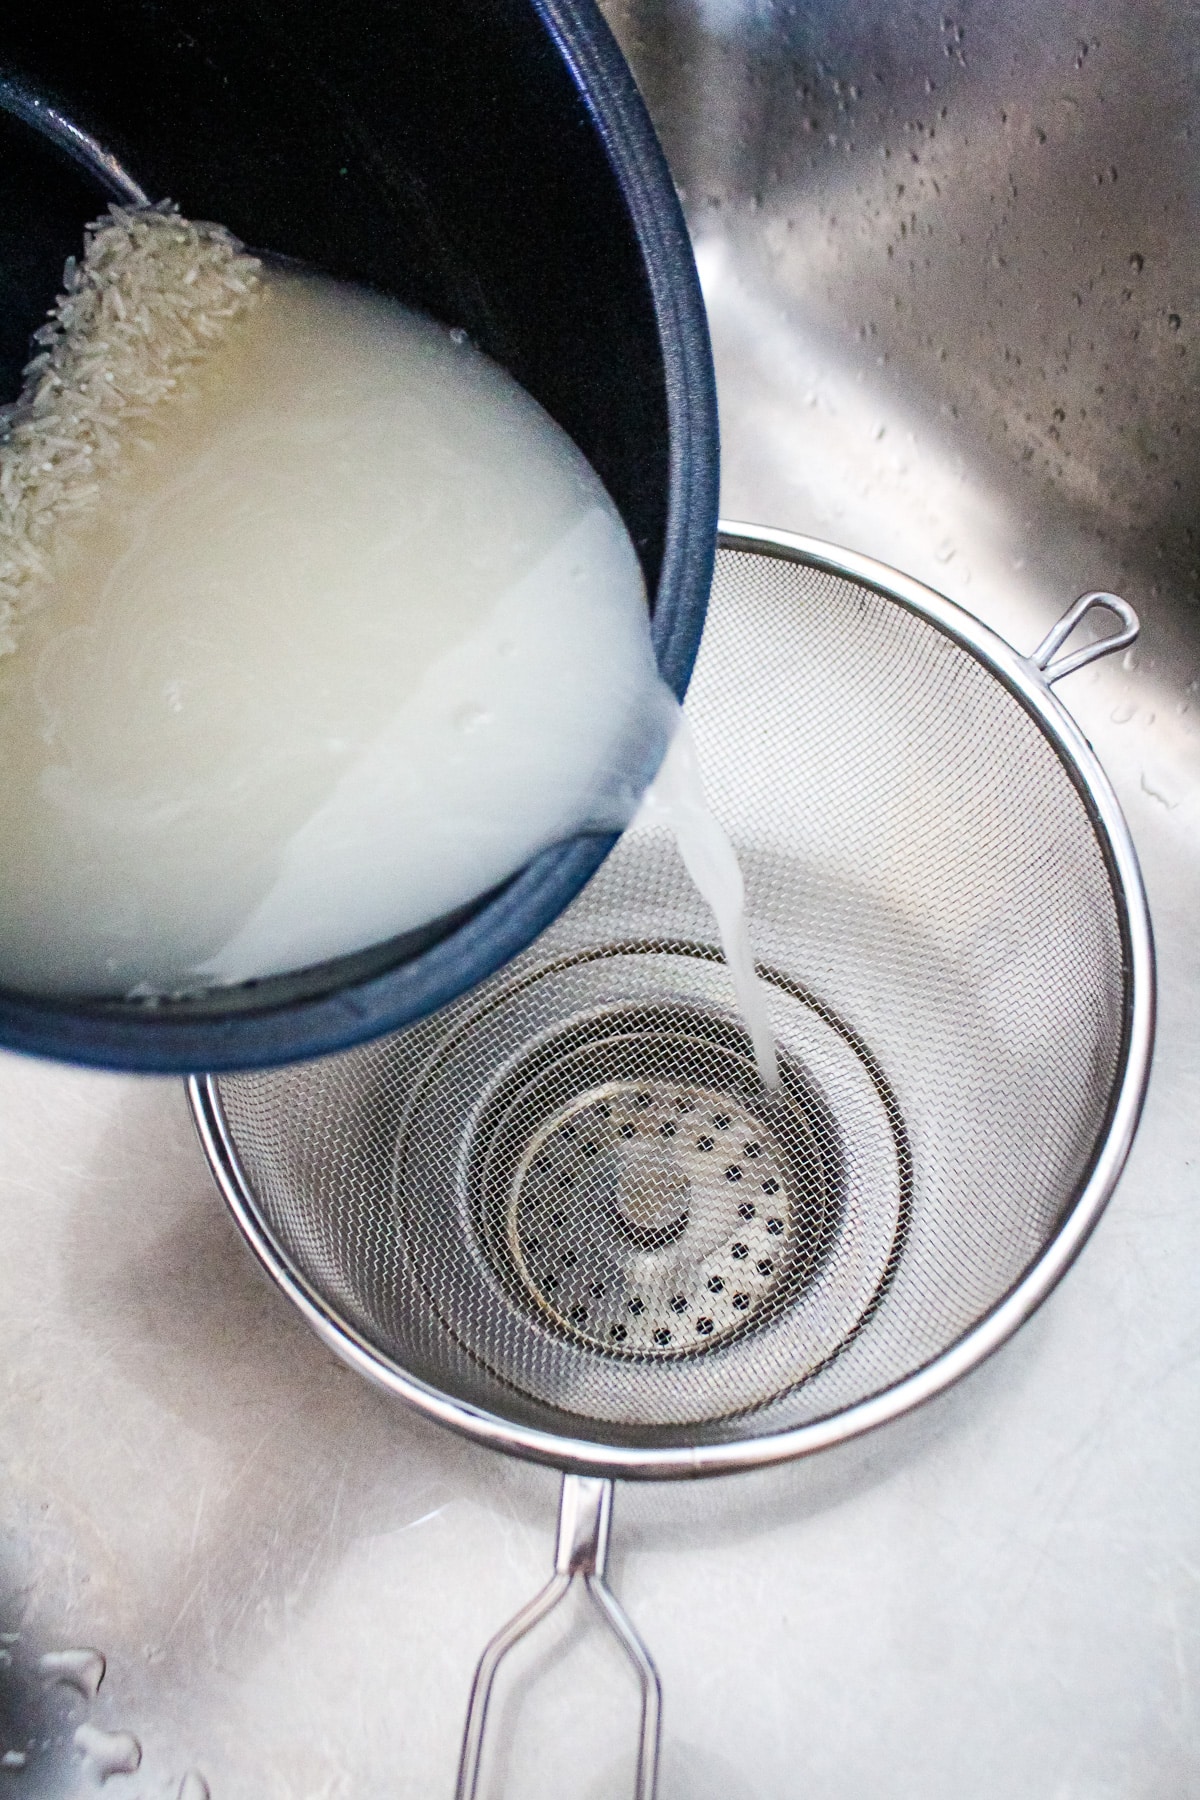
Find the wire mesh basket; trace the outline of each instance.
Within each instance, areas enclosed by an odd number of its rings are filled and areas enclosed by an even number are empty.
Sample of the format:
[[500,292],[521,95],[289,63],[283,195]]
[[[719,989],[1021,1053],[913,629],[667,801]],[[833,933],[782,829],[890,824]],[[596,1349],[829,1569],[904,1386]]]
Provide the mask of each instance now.
[[[781,1087],[763,1088],[709,917],[663,832],[630,830],[582,895],[526,953],[456,1004],[400,1034],[319,1064],[192,1082],[192,1101],[211,1164],[253,1249],[326,1339],[358,1369],[425,1412],[482,1440],[589,1477],[697,1475],[804,1454],[896,1415],[958,1378],[1027,1318],[1067,1267],[1101,1212],[1132,1140],[1147,1076],[1154,1020],[1151,934],[1134,852],[1108,781],[1050,683],[1136,634],[1132,611],[1112,595],[1084,595],[1029,659],[945,600],[876,563],[783,533],[726,529],[703,644],[687,702],[712,804],[734,842],[745,878],[750,934],[778,1043]],[[578,1568],[601,1585],[608,1513],[592,1495],[590,1550],[572,1561],[569,1519],[559,1576]],[[1094,606],[1118,615],[1117,634],[1060,655],[1065,638]]]

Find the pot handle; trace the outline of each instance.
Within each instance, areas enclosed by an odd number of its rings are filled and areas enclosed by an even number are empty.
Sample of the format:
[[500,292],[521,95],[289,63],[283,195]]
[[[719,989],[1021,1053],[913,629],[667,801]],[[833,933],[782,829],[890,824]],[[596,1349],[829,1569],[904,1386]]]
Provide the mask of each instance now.
[[[1094,591],[1081,595],[1064,614],[1029,658],[1049,686],[1089,663],[1126,647],[1135,641],[1140,631],[1140,622],[1133,608],[1119,596],[1104,591]],[[1117,617],[1120,629],[1075,651],[1059,657],[1055,654],[1081,621],[1092,608],[1102,609]]]
[[582,1576],[589,1596],[635,1668],[641,1691],[641,1718],[634,1800],[656,1800],[662,1685],[647,1649],[605,1580],[611,1518],[613,1487],[611,1480],[567,1473],[562,1480],[554,1573],[543,1589],[496,1634],[484,1650],[473,1681],[461,1751],[456,1800],[477,1800],[491,1693],[498,1668],[510,1650],[541,1623],[566,1595],[576,1575]]

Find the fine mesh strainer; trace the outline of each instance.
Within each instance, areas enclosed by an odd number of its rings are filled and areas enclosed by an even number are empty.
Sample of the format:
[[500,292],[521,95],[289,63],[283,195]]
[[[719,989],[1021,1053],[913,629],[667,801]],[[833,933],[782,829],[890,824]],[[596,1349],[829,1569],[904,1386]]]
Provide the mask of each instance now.
[[[725,530],[703,644],[687,703],[713,807],[733,839],[746,880],[749,927],[779,1046],[781,1089],[762,1088],[709,917],[664,833],[632,829],[583,894],[528,951],[464,999],[402,1033],[323,1063],[191,1082],[192,1103],[215,1174],[252,1248],[326,1341],[354,1366],[423,1411],[495,1447],[548,1461],[566,1470],[555,1578],[484,1653],[472,1698],[458,1793],[475,1795],[490,1685],[500,1658],[581,1575],[638,1669],[644,1702],[637,1794],[654,1794],[659,1690],[652,1663],[603,1580],[613,1476],[696,1476],[805,1454],[898,1414],[955,1380],[1007,1337],[1055,1284],[1096,1222],[1130,1146],[1147,1077],[1153,1026],[1152,937],[1134,851],[1106,777],[1049,684],[1137,635],[1137,619],[1114,595],[1084,595],[1029,659],[941,597],[867,560],[780,532]],[[1059,656],[1068,634],[1095,605],[1118,615],[1118,633]]]

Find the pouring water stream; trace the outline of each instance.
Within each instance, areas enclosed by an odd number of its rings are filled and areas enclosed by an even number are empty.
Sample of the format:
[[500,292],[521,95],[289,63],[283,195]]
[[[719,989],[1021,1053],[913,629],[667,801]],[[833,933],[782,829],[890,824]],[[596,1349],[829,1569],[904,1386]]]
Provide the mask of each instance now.
[[666,827],[672,834],[682,860],[696,888],[714,914],[739,1007],[750,1036],[760,1077],[768,1091],[776,1091],[780,1084],[776,1045],[768,1014],[764,990],[756,970],[747,930],[744,881],[732,844],[707,800],[694,736],[686,716],[682,713],[662,764],[629,828]]

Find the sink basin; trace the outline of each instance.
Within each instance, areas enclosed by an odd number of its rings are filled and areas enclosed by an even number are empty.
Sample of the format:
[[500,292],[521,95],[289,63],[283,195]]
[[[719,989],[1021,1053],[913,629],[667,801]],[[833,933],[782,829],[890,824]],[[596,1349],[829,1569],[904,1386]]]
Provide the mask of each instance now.
[[[1158,1051],[1142,1128],[1122,1183],[1081,1262],[1028,1328],[965,1383],[907,1420],[799,1466],[698,1484],[618,1490],[615,1581],[660,1663],[666,1697],[662,1800],[1185,1800],[1200,1771],[1200,1564],[1197,1329],[1200,1018],[1200,414],[1196,376],[1200,329],[1200,21],[1184,7],[884,4],[769,6],[762,0],[614,0],[606,9],[646,94],[684,198],[714,333],[724,444],[722,511],[866,551],[943,591],[1027,651],[1077,592],[1104,587],[1126,595],[1144,622],[1135,650],[1066,679],[1058,691],[1090,737],[1123,802],[1145,873],[1161,959]],[[393,1408],[337,1365],[257,1274],[210,1186],[177,1085],[101,1076],[0,1059],[0,1365],[4,1370],[0,1627],[11,1690],[0,1749],[30,1759],[0,1775],[15,1794],[87,1793],[108,1750],[85,1730],[138,1740],[140,1772],[112,1774],[110,1794],[189,1800],[419,1800],[450,1791],[470,1674],[481,1643],[543,1579],[553,1534],[556,1477],[468,1446]],[[561,1638],[518,1667],[508,1696],[493,1794],[606,1800],[631,1790],[635,1696],[602,1639],[568,1617]],[[101,1649],[108,1671],[94,1696],[59,1673],[38,1674],[41,1655]]]

